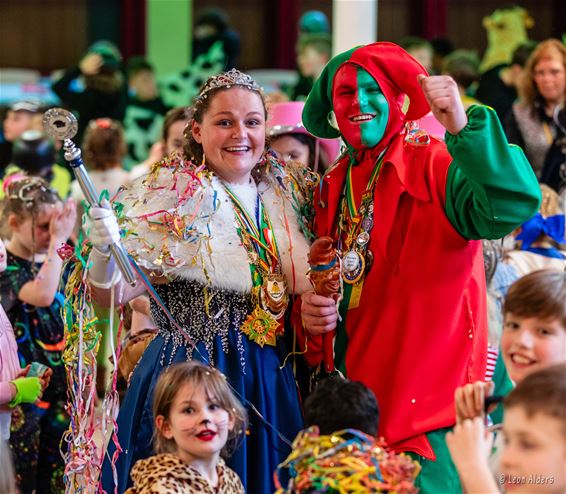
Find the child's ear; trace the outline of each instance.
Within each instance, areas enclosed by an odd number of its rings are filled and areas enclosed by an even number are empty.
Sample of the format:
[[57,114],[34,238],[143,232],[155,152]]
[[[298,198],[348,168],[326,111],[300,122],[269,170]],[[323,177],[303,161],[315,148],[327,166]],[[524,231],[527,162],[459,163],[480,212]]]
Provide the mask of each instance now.
[[14,231],[15,230],[20,226],[20,222],[18,216],[12,213],[11,212],[8,216],[7,222],[10,229],[10,230]]
[[228,427],[228,431],[232,432],[234,428],[235,424],[235,418],[233,414],[231,413],[229,413]]
[[167,439],[171,439],[173,438],[173,434],[171,430],[171,427],[169,423],[165,418],[163,415],[158,415],[155,420],[155,425],[158,430],[161,434],[161,435]]

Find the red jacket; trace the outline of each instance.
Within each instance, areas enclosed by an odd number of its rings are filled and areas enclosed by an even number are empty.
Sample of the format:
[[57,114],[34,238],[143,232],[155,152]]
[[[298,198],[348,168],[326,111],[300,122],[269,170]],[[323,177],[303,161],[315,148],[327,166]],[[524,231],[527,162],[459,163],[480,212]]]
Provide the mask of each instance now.
[[[374,265],[365,278],[359,307],[346,312],[347,348],[345,366],[347,377],[364,383],[376,393],[380,408],[379,434],[397,451],[412,451],[431,459],[436,458],[424,433],[455,424],[454,391],[458,386],[484,379],[486,366],[487,328],[485,282],[481,242],[464,239],[450,223],[445,213],[446,181],[451,158],[443,144],[434,139],[424,147],[404,143],[403,136],[396,136],[386,154],[382,170],[374,191],[374,221],[369,248],[374,254]],[[316,198],[316,234],[335,236],[338,209],[347,169],[347,160],[343,160],[324,177]],[[358,205],[372,168],[354,166],[352,172],[354,188]],[[321,359],[319,342],[309,336],[309,360],[312,365]]]

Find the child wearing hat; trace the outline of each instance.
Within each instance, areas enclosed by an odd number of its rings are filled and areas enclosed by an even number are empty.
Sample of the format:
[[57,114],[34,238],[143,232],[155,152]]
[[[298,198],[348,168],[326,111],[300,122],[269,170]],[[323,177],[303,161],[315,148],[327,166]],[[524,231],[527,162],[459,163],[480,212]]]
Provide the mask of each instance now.
[[272,104],[269,112],[268,131],[270,138],[270,147],[281,160],[288,161],[299,161],[315,171],[322,172],[332,164],[339,154],[340,143],[338,139],[320,139],[315,137],[306,130],[302,123],[302,113],[304,106],[304,102],[285,102]]
[[[8,109],[2,124],[2,138],[0,138],[0,166],[6,166],[12,161],[12,152],[13,142],[17,140],[25,131],[33,128],[34,117],[41,114],[41,108],[38,102],[29,100],[29,101],[24,100],[13,103]],[[9,173],[4,172],[0,172],[4,176]]]
[[[88,122],[93,119],[105,117],[120,121],[124,118],[127,101],[127,83],[121,68],[122,58],[121,54],[117,47],[109,41],[101,40],[91,45],[77,66],[66,70],[61,78],[53,82],[52,87],[53,91],[69,109],[78,114],[78,130],[75,142],[80,143]],[[85,86],[81,92],[71,87],[71,82],[81,76]]]

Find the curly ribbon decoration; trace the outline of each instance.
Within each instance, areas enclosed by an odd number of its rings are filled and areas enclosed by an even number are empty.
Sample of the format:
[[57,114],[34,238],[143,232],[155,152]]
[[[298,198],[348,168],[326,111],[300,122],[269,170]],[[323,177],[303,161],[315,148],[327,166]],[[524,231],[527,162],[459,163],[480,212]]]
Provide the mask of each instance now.
[[[293,451],[285,461],[279,465],[274,477],[277,494],[316,492],[338,494],[388,493],[403,494],[416,494],[417,490],[413,483],[420,470],[420,465],[405,454],[396,454],[388,450],[384,442],[354,429],[346,429],[330,435],[320,435],[316,426],[300,432],[293,444]],[[283,488],[278,477],[282,469],[288,469],[291,479],[287,488]]]
[[63,437],[68,446],[65,455],[65,474],[66,494],[88,492],[88,487],[97,485],[103,456],[94,440],[94,436],[97,426],[95,419],[96,379],[96,360],[101,338],[98,319],[90,302],[90,292],[86,283],[86,246],[82,245],[82,235],[80,235],[73,258],[68,260],[75,263],[65,289],[65,302],[62,309],[65,326],[65,347],[62,358],[65,365],[68,387],[68,398],[67,409],[70,419],[70,425]]

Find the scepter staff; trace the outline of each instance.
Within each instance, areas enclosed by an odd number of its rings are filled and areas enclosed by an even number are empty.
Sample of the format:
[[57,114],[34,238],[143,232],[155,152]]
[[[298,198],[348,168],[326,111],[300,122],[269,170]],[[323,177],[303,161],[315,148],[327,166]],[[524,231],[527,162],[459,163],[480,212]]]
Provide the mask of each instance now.
[[[81,150],[75,145],[71,139],[76,135],[78,127],[77,118],[70,112],[60,108],[54,108],[45,112],[43,118],[43,125],[45,130],[48,135],[57,140],[63,140],[64,155],[65,159],[72,168],[76,179],[88,203],[94,207],[101,207],[99,203],[99,196],[85,167],[81,155]],[[128,255],[124,248],[119,241],[109,247],[123,276],[127,283],[134,286],[136,279],[136,275],[129,261]]]

